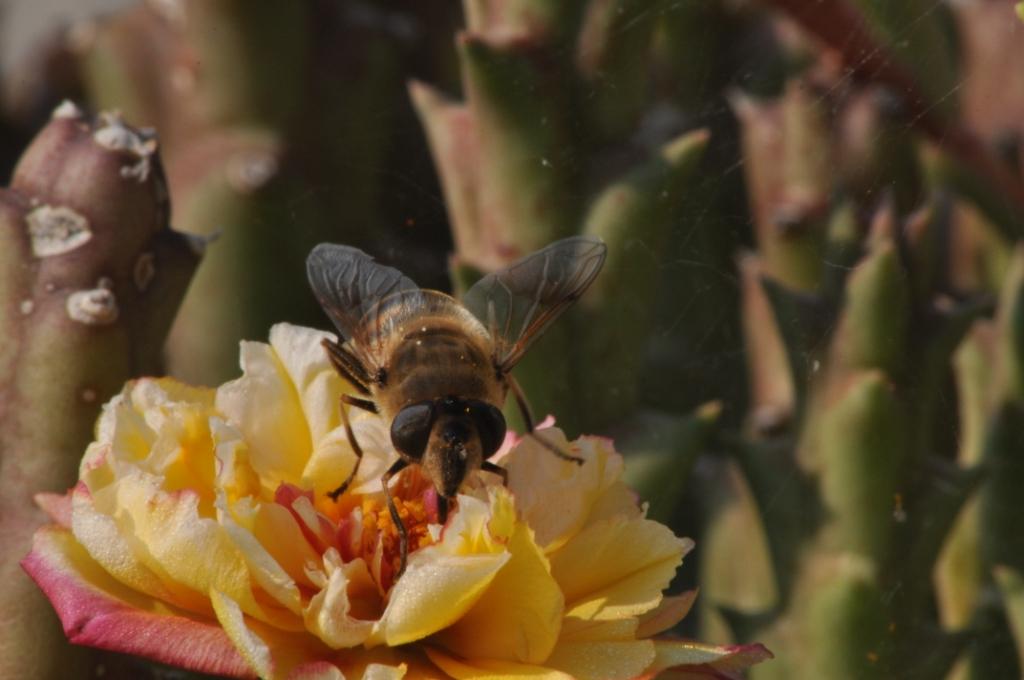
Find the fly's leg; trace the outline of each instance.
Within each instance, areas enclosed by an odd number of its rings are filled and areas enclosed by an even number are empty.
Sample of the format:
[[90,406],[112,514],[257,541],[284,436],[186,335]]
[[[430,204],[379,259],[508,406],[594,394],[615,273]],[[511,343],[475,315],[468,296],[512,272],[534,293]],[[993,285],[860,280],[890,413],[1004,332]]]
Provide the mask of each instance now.
[[395,525],[399,535],[400,543],[400,567],[395,576],[396,581],[404,572],[406,567],[408,552],[408,539],[407,532],[392,498],[389,487],[390,478],[402,470],[410,464],[405,459],[399,459],[382,475],[381,480],[390,515]]
[[556,445],[544,439],[535,432],[535,423],[524,393],[518,383],[511,375],[507,375],[506,379],[512,391],[519,409],[523,418],[527,430],[526,434],[538,442],[543,446],[560,458],[574,462],[581,466],[584,462],[584,459],[564,451]]
[[508,470],[490,461],[484,461],[481,466],[482,470],[499,475],[503,481],[503,486],[508,487]]
[[356,462],[348,476],[337,489],[327,494],[332,500],[337,501],[338,497],[345,492],[357,474],[363,456],[363,452],[354,435],[345,405],[355,406],[376,412],[376,406],[372,402],[345,394],[341,398],[341,413],[348,440],[357,458]]
[[448,498],[440,495],[437,496],[438,518],[440,524],[445,524],[447,520],[450,502]]

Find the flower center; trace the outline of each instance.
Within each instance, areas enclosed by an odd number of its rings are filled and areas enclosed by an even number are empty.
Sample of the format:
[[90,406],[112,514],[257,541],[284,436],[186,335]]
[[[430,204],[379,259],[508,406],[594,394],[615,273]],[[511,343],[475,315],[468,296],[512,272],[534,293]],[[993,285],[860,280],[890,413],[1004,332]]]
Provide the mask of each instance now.
[[[401,565],[401,537],[382,493],[362,497],[359,505],[341,522],[342,556],[347,561],[360,557],[365,560],[382,591],[388,592]],[[417,550],[434,542],[429,525],[437,522],[436,493],[427,481],[414,472],[403,476],[391,490],[392,497],[400,519],[406,531],[408,554],[412,555]]]

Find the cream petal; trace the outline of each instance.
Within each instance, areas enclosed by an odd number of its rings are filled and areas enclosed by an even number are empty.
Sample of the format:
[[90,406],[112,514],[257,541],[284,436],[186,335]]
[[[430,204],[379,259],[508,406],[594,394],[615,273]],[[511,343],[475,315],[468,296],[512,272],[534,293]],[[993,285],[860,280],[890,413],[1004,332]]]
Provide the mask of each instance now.
[[668,528],[651,520],[616,517],[590,525],[558,551],[551,555],[552,573],[561,586],[566,598],[568,614],[579,618],[603,620],[637,615],[655,608],[662,600],[662,592],[672,580],[684,554],[692,547],[692,540],[676,538]]
[[282,606],[297,615],[301,615],[302,609],[301,596],[297,584],[283,568],[261,544],[251,532],[236,523],[227,507],[227,503],[222,494],[218,502],[220,523],[245,560],[254,583]]
[[298,483],[301,479],[302,470],[312,451],[311,436],[298,394],[284,366],[271,347],[262,343],[242,342],[241,347],[241,361],[243,376],[218,388],[216,398],[216,408],[243,434],[248,445],[251,463],[263,482],[264,487],[272,492],[280,482]]
[[407,669],[404,665],[396,667],[380,664],[369,664],[363,675],[363,680],[401,680],[405,677]]
[[368,637],[373,627],[373,621],[354,618],[349,592],[376,593],[376,587],[363,560],[359,559],[344,564],[337,551],[332,548],[325,553],[323,559],[326,582],[320,591],[311,599],[304,612],[305,627],[316,635],[327,645],[335,649],[358,646]]
[[252,669],[262,678],[274,678],[274,661],[269,646],[246,625],[244,614],[237,602],[217,590],[211,590],[209,596],[218,620],[236,648]]
[[[352,422],[353,434],[364,454],[356,477],[350,487],[350,493],[372,493],[380,490],[380,478],[398,457],[391,445],[388,426],[380,416],[363,412],[354,413]],[[318,442],[302,474],[302,485],[313,490],[315,494],[322,495],[337,488],[347,477],[356,461],[344,426],[339,426]]]
[[[147,456],[156,434],[146,422],[144,414],[136,409],[130,400],[130,386],[126,386],[125,390],[104,405],[97,427],[97,444],[106,444],[124,458],[132,460],[140,460]],[[87,453],[82,462],[80,470],[82,472],[96,463],[92,459],[95,454]],[[105,447],[96,447],[101,451]],[[95,445],[88,447],[94,449]]]
[[236,501],[246,497],[259,496],[261,492],[260,480],[250,463],[247,445],[239,432],[225,421],[218,417],[211,417],[209,420],[216,464],[216,486],[224,492],[230,501]]
[[509,488],[515,496],[517,509],[525,520],[535,531],[537,543],[549,553],[558,548],[584,527],[594,505],[621,475],[623,465],[620,457],[612,451],[606,440],[586,436],[569,445],[560,429],[549,428],[537,433],[551,443],[584,458],[585,463],[581,465],[557,457],[546,447],[531,437],[524,437],[504,459],[509,479]]
[[270,344],[280,360],[297,392],[308,424],[312,442],[318,442],[341,424],[340,411],[340,393],[351,390],[333,368],[321,343],[325,339],[336,339],[333,334],[313,329],[280,322],[272,327],[269,336]]
[[305,564],[312,562],[319,562],[320,556],[307,539],[295,516],[286,508],[276,503],[260,503],[252,511],[250,520],[251,530],[259,542],[296,582],[306,586],[312,585],[305,576]]

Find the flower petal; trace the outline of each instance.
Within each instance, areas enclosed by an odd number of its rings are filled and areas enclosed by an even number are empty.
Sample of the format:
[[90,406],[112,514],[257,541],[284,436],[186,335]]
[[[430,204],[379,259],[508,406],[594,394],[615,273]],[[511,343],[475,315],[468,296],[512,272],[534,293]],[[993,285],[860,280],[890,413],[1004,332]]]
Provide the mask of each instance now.
[[44,511],[51,520],[58,525],[64,528],[70,528],[71,524],[71,513],[72,509],[71,492],[63,494],[46,492],[36,493],[33,498],[37,506]]
[[605,620],[638,615],[655,608],[662,600],[662,592],[672,580],[684,554],[693,546],[692,540],[677,538],[667,527],[651,520],[616,517],[592,524],[551,556],[552,572],[564,592],[567,603],[568,615],[580,618]]
[[621,680],[638,676],[646,670],[655,660],[655,650],[653,642],[648,640],[634,641],[604,641],[559,643],[550,658],[546,661],[546,665],[565,672],[577,680]]
[[255,584],[281,605],[293,613],[300,614],[302,609],[299,589],[295,581],[260,543],[252,533],[235,522],[228,511],[223,509],[221,519],[221,525],[243,557]]
[[[353,414],[352,423],[353,435],[363,451],[363,458],[349,493],[371,493],[380,490],[380,478],[397,457],[390,440],[390,436],[386,423],[378,416],[362,412]],[[317,442],[311,456],[302,473],[302,486],[312,490],[319,499],[335,489],[347,478],[356,460],[344,426],[339,426]]]
[[302,665],[292,670],[287,677],[287,680],[345,680],[345,676],[338,667],[331,663],[324,661],[316,661]]
[[236,677],[251,677],[252,673],[221,627],[212,620],[202,620],[124,586],[109,575],[91,559],[84,549],[67,530],[51,526],[40,529],[34,536],[32,550],[21,564],[46,594],[53,605],[71,642],[144,657],[206,673]]
[[516,506],[524,520],[535,530],[537,543],[548,552],[559,547],[584,527],[594,505],[621,476],[623,466],[621,457],[613,452],[605,439],[594,437],[582,437],[570,445],[558,428],[549,428],[536,434],[564,450],[571,450],[587,462],[581,465],[559,458],[532,437],[526,437],[505,457],[504,464],[508,471],[509,487],[516,499]]
[[500,659],[538,664],[548,657],[558,638],[562,617],[564,601],[558,585],[551,576],[548,561],[534,541],[532,532],[525,524],[518,524],[507,546],[511,557],[476,604],[452,626],[438,634],[437,641],[464,658]]
[[403,680],[407,670],[405,666],[394,667],[381,664],[370,664],[366,669],[363,675],[363,680]]
[[140,592],[192,611],[200,613],[212,613],[209,605],[200,594],[164,578],[136,556],[134,546],[122,534],[114,518],[97,510],[87,488],[82,482],[72,492],[72,530],[76,539],[99,565],[120,582]]
[[637,632],[639,625],[637,618],[633,617],[603,621],[583,619],[574,617],[568,617],[564,620],[559,642],[621,641],[632,641],[638,639]]
[[321,343],[325,339],[336,339],[333,334],[313,329],[280,322],[272,327],[269,336],[270,345],[286,370],[289,379],[296,389],[309,429],[312,441],[317,442],[340,425],[340,394],[344,391],[351,391],[339,374],[333,368]]
[[264,641],[250,631],[245,622],[244,614],[236,602],[222,593],[214,589],[210,591],[210,599],[218,619],[224,630],[242,656],[253,670],[262,678],[270,678],[274,676],[274,665],[269,647]]
[[445,555],[432,550],[437,545],[431,545],[415,554],[422,559],[409,562],[406,571],[392,589],[388,606],[376,625],[368,644],[384,643],[393,646],[418,640],[449,626],[462,617],[479,599],[509,558],[507,553],[467,555]]
[[470,661],[457,659],[435,648],[427,647],[426,652],[431,661],[449,676],[458,680],[576,680],[571,676],[562,672],[543,667],[504,661],[474,659]]
[[292,671],[317,662],[332,660],[333,652],[314,637],[304,633],[287,632],[263,623],[246,615],[237,602],[219,591],[211,590],[209,595],[219,622],[238,650],[263,680],[275,680],[288,677]]
[[265,488],[272,493],[281,482],[298,483],[301,478],[302,470],[312,451],[311,435],[299,397],[284,365],[270,346],[254,342],[242,342],[241,347],[241,362],[243,376],[218,388],[216,396],[216,408],[227,417],[229,422],[242,432],[248,444],[251,463],[263,482]]
[[721,673],[738,673],[756,664],[773,658],[772,653],[761,644],[733,645],[719,646],[686,640],[654,640],[656,656],[654,661],[647,671],[653,677],[662,671],[672,668],[683,668],[705,673],[713,677],[721,677]]
[[[323,562],[327,573],[321,576],[326,581],[320,591],[311,599],[304,612],[304,620],[307,628],[331,648],[353,647],[362,643],[372,631],[373,621],[356,618],[350,594],[355,598],[377,595],[377,590],[364,561],[359,559],[343,564],[337,550],[332,548],[325,553]],[[366,616],[373,616],[372,612],[365,612]]]
[[697,597],[698,591],[694,589],[676,596],[665,597],[656,609],[646,613],[642,618],[636,634],[637,638],[646,638],[651,637],[671,628],[683,620],[690,610]]
[[163,580],[183,585],[200,594],[216,590],[238,602],[247,614],[289,629],[302,628],[301,619],[283,609],[273,609],[257,602],[252,589],[252,574],[242,553],[217,521],[199,516],[199,498],[189,490],[168,494],[159,488],[159,481],[151,476],[136,472],[121,476],[109,490],[116,492],[117,520],[124,533],[132,536],[135,555],[141,558],[148,567],[161,575]]

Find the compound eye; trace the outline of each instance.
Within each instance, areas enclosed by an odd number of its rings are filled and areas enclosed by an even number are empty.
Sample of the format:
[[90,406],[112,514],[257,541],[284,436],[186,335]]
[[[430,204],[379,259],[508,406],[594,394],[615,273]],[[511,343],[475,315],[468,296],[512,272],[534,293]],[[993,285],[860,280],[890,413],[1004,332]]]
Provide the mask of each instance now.
[[478,432],[481,443],[482,452],[485,459],[495,453],[504,441],[506,430],[506,423],[502,413],[493,405],[478,401],[470,402],[470,411]]
[[428,401],[407,406],[400,410],[394,419],[391,426],[391,438],[393,446],[404,455],[417,460],[421,458],[425,450],[435,418],[435,411],[433,402]]

